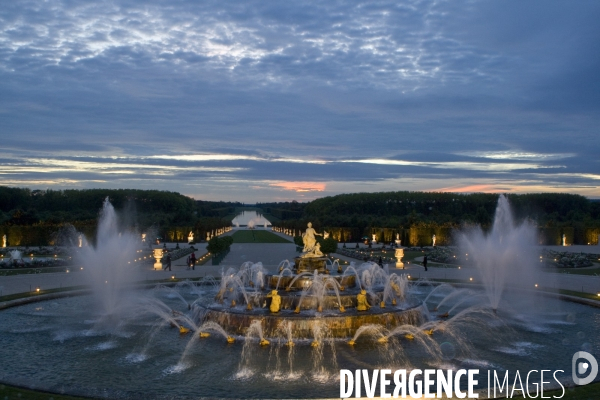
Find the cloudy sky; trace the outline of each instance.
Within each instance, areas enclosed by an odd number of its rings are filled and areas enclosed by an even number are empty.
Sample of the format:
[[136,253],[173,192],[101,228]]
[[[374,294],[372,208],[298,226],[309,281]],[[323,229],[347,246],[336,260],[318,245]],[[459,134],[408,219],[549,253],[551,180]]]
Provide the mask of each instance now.
[[367,1],[229,1],[153,0],[139,1],[5,0],[0,8],[0,185],[36,188],[150,188],[176,191],[200,199],[254,201],[306,200],[345,192],[407,190],[473,192],[570,192],[600,198],[600,1],[587,1]]

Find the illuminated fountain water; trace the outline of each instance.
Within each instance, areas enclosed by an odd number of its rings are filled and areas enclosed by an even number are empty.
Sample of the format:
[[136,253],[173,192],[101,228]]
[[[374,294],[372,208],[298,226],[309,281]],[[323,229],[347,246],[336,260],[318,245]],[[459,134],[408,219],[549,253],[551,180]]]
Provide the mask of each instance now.
[[[357,268],[350,266],[344,272],[328,271],[299,272],[285,263],[281,264],[279,274],[267,274],[260,263],[254,264],[248,262],[243,264],[239,270],[231,269],[223,272],[218,292],[214,303],[203,306],[202,320],[216,322],[233,334],[242,335],[259,320],[263,333],[268,337],[276,336],[284,323],[292,331],[295,338],[310,338],[314,336],[315,324],[321,324],[331,337],[348,338],[353,336],[358,328],[367,323],[378,324],[387,328],[405,324],[419,325],[426,320],[423,313],[427,311],[420,302],[407,296],[407,277],[388,273],[375,263],[366,263]],[[357,311],[357,298],[362,288],[365,292],[370,307],[368,311]],[[278,306],[272,309],[273,296],[277,296]]]
[[523,287],[530,291],[535,282],[535,276],[539,275],[534,248],[537,236],[537,232],[534,225],[525,220],[521,225],[515,222],[508,200],[504,195],[500,195],[491,231],[486,235],[479,226],[459,236],[459,245],[462,252],[467,255],[480,272],[492,309],[497,310],[503,293],[507,286]]
[[97,232],[96,245],[81,248],[77,255],[77,261],[84,266],[84,271],[87,275],[87,280],[93,291],[94,295],[97,300],[98,312],[105,315],[110,315],[124,308],[126,300],[132,292],[127,288],[138,279],[138,270],[127,263],[136,252],[139,242],[139,235],[129,232],[120,232],[117,215],[110,201],[107,197],[100,212]]
[[490,303],[493,309],[497,311],[505,289],[509,286],[517,288],[524,288],[529,291],[535,286],[535,277],[539,275],[539,263],[536,257],[537,253],[534,249],[537,237],[537,231],[534,225],[527,221],[517,224],[514,219],[508,199],[504,195],[500,195],[498,201],[493,224],[490,232],[485,234],[479,226],[459,235],[459,246],[461,250],[479,270]]
[[[271,272],[260,263],[246,262],[239,267],[223,269],[220,279],[209,277],[196,281],[162,283],[151,289],[136,289],[129,284],[136,279],[136,270],[126,263],[139,241],[137,235],[119,234],[116,215],[110,203],[104,202],[96,246],[82,249],[82,262],[94,288],[94,296],[54,300],[4,311],[0,323],[0,342],[13,361],[11,365],[0,365],[0,381],[99,397],[145,398],[244,397],[278,398],[301,397],[335,397],[339,392],[339,368],[473,368],[535,369],[539,362],[549,363],[562,351],[569,366],[573,348],[561,343],[563,336],[580,337],[572,315],[582,312],[580,304],[561,315],[556,313],[556,300],[546,301],[549,312],[545,325],[525,328],[491,312],[492,307],[482,300],[490,293],[424,281],[409,282],[406,275],[390,271],[373,263],[343,266],[338,273],[339,263],[328,263],[316,271],[298,271],[297,265],[286,260]],[[464,240],[474,246],[480,246],[499,263],[511,261],[511,249],[503,247],[514,232],[523,240],[528,237],[504,213],[508,204],[499,205],[500,215],[492,232],[480,242],[470,234]],[[530,357],[531,352],[544,347],[553,348],[552,355],[542,359]],[[500,286],[511,283],[510,276],[491,274],[491,281]],[[97,315],[118,329],[97,329]],[[546,334],[559,329],[565,330],[564,335]],[[468,255],[479,261],[472,248]],[[368,305],[364,311],[359,310],[359,303]],[[500,296],[494,284],[491,294]],[[489,304],[499,304],[501,300],[494,298]],[[32,374],[31,362],[38,372]]]

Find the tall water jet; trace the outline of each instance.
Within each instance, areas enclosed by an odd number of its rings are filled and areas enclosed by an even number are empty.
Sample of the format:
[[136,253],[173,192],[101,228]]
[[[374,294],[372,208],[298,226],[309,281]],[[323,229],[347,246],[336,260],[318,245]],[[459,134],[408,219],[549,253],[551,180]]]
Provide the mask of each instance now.
[[494,311],[498,309],[503,292],[507,286],[533,288],[535,277],[538,273],[535,248],[537,232],[535,226],[526,220],[518,226],[515,222],[508,199],[504,195],[500,195],[498,201],[493,224],[490,232],[485,234],[479,226],[459,235],[459,247],[461,252],[471,260],[480,272],[482,281],[491,305]]
[[100,308],[99,312],[105,315],[111,315],[126,304],[122,302],[125,297],[127,285],[136,280],[137,269],[127,262],[134,259],[139,241],[138,235],[130,232],[124,232],[120,234],[117,215],[107,196],[99,215],[96,245],[83,247],[78,255],[78,260],[84,267],[84,271],[87,275],[88,281],[97,300],[97,304]]

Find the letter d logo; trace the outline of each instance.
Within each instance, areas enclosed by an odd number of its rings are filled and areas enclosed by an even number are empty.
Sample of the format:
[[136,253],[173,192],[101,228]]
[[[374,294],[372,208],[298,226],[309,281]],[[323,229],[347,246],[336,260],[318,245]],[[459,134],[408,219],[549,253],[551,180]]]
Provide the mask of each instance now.
[[[592,382],[596,377],[598,373],[598,364],[596,359],[590,353],[583,351],[579,351],[573,355],[572,362],[572,377],[575,384],[580,385],[586,385]],[[589,374],[586,378],[580,378],[576,375],[578,374],[582,375],[589,370],[591,365],[591,370]],[[581,358],[585,359],[588,362],[576,362]]]

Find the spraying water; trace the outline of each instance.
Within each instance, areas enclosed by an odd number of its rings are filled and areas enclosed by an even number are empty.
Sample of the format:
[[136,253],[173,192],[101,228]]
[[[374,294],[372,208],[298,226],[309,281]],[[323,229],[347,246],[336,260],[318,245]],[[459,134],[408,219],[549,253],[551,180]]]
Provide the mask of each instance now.
[[138,270],[132,265],[128,264],[135,256],[135,252],[139,242],[138,235],[128,232],[119,233],[118,220],[114,208],[107,197],[103,204],[98,223],[97,242],[95,247],[90,246],[82,248],[79,261],[83,266],[88,278],[88,282],[92,288],[101,314],[108,315],[115,314],[118,310],[123,308],[127,292],[127,286],[136,280]]
[[493,226],[489,233],[485,234],[480,227],[475,228],[459,237],[459,245],[463,254],[467,254],[481,273],[481,278],[491,305],[494,310],[498,309],[504,291],[507,286],[533,288],[535,278],[538,274],[534,246],[536,242],[537,231],[534,225],[526,221],[519,225],[515,223],[508,200],[504,195],[500,195],[495,214]]

